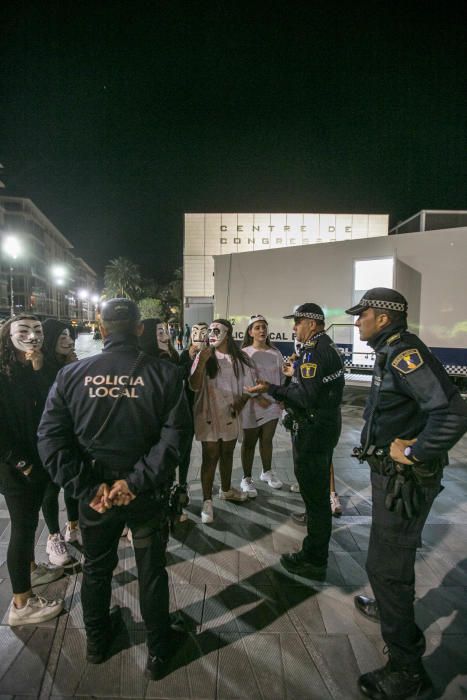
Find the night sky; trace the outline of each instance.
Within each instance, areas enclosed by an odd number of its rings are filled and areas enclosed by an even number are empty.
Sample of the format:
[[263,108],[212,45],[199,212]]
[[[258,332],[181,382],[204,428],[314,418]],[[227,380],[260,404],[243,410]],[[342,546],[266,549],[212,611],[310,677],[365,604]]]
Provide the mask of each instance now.
[[293,2],[175,1],[87,3],[61,2],[13,3],[2,6],[1,59],[0,161],[5,165],[9,193],[30,197],[73,243],[76,249],[100,274],[109,258],[124,254],[142,265],[145,273],[165,282],[182,262],[183,213],[199,211],[343,212],[390,213],[391,225],[423,208],[467,209],[466,48],[467,38],[461,2]]

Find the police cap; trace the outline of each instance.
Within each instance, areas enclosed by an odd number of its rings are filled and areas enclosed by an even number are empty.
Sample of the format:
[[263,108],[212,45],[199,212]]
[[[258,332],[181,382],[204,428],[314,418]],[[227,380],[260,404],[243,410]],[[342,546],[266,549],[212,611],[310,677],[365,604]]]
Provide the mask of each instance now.
[[113,298],[106,302],[101,311],[101,319],[104,321],[132,321],[136,322],[140,320],[140,312],[136,303],[126,298]]
[[407,313],[408,304],[404,296],[395,290],[382,287],[384,288],[374,288],[367,291],[356,305],[346,310],[346,314],[353,315],[360,315],[365,309],[370,308],[395,311]]
[[306,318],[319,321],[324,322],[325,318],[324,313],[321,307],[314,303],[305,303],[295,308],[292,314],[284,316],[283,319],[300,318]]

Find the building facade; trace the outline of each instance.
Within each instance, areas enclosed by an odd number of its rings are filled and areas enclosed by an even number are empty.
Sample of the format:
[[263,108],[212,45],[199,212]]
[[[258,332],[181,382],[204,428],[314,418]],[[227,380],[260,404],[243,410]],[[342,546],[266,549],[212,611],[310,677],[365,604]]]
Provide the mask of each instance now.
[[73,245],[29,198],[0,196],[0,231],[2,242],[0,253],[0,316],[4,318],[10,315],[12,304],[12,290],[14,313],[34,313],[41,318],[54,318],[79,322],[93,319],[93,298],[97,292],[97,275],[85,261],[73,254]]

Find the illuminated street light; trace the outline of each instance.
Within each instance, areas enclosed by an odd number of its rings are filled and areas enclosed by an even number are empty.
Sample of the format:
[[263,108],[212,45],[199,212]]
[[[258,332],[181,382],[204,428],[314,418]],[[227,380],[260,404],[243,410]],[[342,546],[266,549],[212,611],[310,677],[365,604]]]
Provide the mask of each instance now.
[[99,301],[99,296],[96,294],[94,294],[91,299],[94,304],[97,304]]
[[60,320],[61,313],[61,304],[60,293],[57,287],[64,287],[66,280],[68,276],[68,271],[67,267],[61,264],[56,264],[51,266],[50,271],[53,281],[53,283],[57,289],[56,288],[57,314],[57,319]]
[[79,291],[78,289],[78,295],[79,299],[83,300],[88,299],[89,294],[88,290],[84,289],[80,289]]
[[14,270],[13,265],[13,261],[17,259],[17,257],[21,255],[22,249],[21,241],[15,236],[11,235],[7,235],[3,240],[2,247],[4,254],[11,258],[10,269],[10,312],[12,317],[15,314],[14,301],[13,274]]

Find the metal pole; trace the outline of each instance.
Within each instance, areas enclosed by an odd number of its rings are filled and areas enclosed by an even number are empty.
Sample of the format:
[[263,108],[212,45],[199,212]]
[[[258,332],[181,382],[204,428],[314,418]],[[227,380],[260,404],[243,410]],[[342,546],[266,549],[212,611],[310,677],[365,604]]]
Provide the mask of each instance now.
[[10,264],[10,298],[11,306],[10,310],[11,316],[15,316],[14,305],[14,299],[13,278],[13,274],[14,268]]

